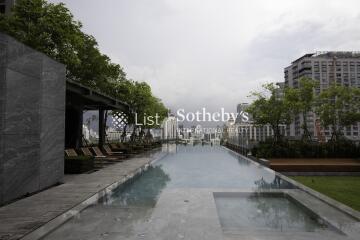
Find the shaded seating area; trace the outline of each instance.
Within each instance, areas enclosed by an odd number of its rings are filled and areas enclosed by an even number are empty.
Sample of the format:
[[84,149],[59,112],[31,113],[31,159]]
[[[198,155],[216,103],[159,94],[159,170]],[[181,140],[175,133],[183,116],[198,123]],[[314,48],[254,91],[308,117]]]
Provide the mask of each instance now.
[[66,82],[66,105],[65,128],[65,148],[74,148],[78,149],[82,147],[83,121],[83,112],[89,110],[98,111],[98,128],[99,140],[98,144],[100,148],[105,144],[105,110],[116,110],[126,112],[131,112],[129,105],[116,99],[99,92],[74,81],[68,80]]
[[[146,146],[148,147],[143,147],[139,144],[129,143],[117,143],[105,144],[101,147],[97,146],[85,147],[77,148],[79,149],[71,148],[65,149],[65,165],[71,166],[72,165],[70,161],[77,160],[79,159],[79,163],[77,163],[76,168],[76,172],[72,170],[65,167],[65,172],[70,174],[74,173],[84,173],[88,172],[95,171],[108,166],[112,164],[130,160],[131,157],[141,153],[148,150],[161,146],[161,142],[154,142]],[[81,161],[93,161],[93,169],[81,168],[77,167],[77,165],[83,163]],[[135,146],[137,150],[133,150]],[[84,163],[87,167],[88,165]]]
[[[130,107],[125,103],[71,80],[66,80],[66,106],[65,129],[65,164],[72,165],[70,161],[76,159],[93,161],[93,170],[97,170],[111,164],[124,161],[135,155],[150,149],[161,146],[161,142],[157,142],[141,140],[123,143],[121,142],[115,142],[107,143],[105,130],[106,126],[106,119],[105,115],[106,111],[116,110],[123,112],[131,112]],[[88,145],[84,146],[83,135],[83,113],[90,110],[93,111],[98,111],[98,144],[94,145]],[[65,173],[74,173],[68,169],[65,165]],[[83,173],[88,168],[76,168]],[[83,165],[90,166],[85,164]]]
[[105,156],[98,147],[93,147],[89,148],[87,147],[83,147],[79,149],[65,149],[65,168],[64,170],[66,174],[74,174],[87,173],[98,170],[111,164],[123,161],[123,158],[119,156],[117,157],[113,157]]
[[[105,141],[105,110],[116,110],[129,112],[130,110],[129,106],[125,103],[76,82],[67,79],[66,84],[66,102],[65,125],[65,173],[81,173],[99,169],[112,163],[122,161],[120,160],[125,158],[123,156],[109,157],[104,155],[102,151]],[[99,141],[97,146],[87,147],[89,146],[83,146],[83,111],[90,110],[98,111],[98,117]],[[70,168],[75,166],[75,172]],[[89,164],[85,161],[93,162],[93,164]],[[83,168],[78,166],[78,165],[87,166]],[[93,169],[88,169],[91,165]]]

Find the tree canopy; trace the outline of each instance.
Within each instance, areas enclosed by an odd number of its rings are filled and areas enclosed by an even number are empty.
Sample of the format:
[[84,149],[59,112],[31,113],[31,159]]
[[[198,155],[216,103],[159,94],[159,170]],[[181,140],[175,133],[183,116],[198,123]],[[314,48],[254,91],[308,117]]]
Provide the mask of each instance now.
[[8,34],[23,43],[43,53],[67,66],[67,78],[78,82],[128,103],[140,115],[147,113],[151,113],[155,110],[163,115],[167,110],[160,100],[153,95],[150,86],[145,83],[128,80],[122,67],[118,64],[112,62],[108,56],[100,52],[96,39],[92,36],[83,32],[81,22],[74,20],[73,16],[63,3],[57,4],[49,3],[44,0],[17,0],[15,5],[12,10],[12,14],[8,15],[0,14],[0,31]]
[[[272,128],[274,132],[274,142],[280,139],[279,125],[284,124],[288,125],[297,115],[301,114],[303,122],[302,127],[304,131],[303,136],[303,140],[311,140],[311,135],[307,126],[307,115],[311,112],[315,112],[317,117],[319,118],[323,127],[331,127],[332,136],[331,140],[339,141],[345,126],[347,127],[360,121],[360,88],[331,84],[328,88],[324,89],[317,96],[315,93],[315,88],[318,87],[318,83],[310,78],[301,78],[299,82],[299,88],[287,88],[283,89],[278,87],[272,83],[263,85],[265,92],[255,92],[250,95],[256,98],[247,110],[252,116],[254,123],[258,125],[264,125],[269,124]],[[281,91],[283,95],[278,95]]]
[[349,126],[355,123],[360,121],[360,89],[352,87],[347,87],[335,84],[331,84],[330,87],[322,91],[320,94],[315,107],[315,110],[320,119],[323,126],[326,127],[332,127],[332,140],[338,140],[342,133],[343,127]]
[[303,139],[307,140],[311,140],[311,135],[308,129],[307,122],[307,117],[309,113],[313,110],[314,103],[316,98],[315,93],[315,89],[319,84],[311,78],[303,77],[299,80],[299,88],[286,88],[284,96],[286,103],[290,106],[290,110],[293,116],[300,114],[302,117]]
[[263,87],[265,91],[264,93],[259,92],[255,92],[250,95],[256,98],[253,102],[247,109],[247,110],[252,116],[255,125],[264,125],[269,124],[274,132],[274,142],[278,142],[281,138],[280,127],[281,124],[289,124],[291,120],[291,117],[289,105],[287,105],[284,99],[278,95],[284,90],[272,83],[268,84],[264,84]]

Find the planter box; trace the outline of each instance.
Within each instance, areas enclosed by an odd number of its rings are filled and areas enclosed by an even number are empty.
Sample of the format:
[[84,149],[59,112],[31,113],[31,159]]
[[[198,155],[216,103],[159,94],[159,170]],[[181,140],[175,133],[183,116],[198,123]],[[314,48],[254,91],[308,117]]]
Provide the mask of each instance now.
[[80,156],[76,157],[65,157],[65,166],[64,171],[65,169],[65,174],[78,174],[88,172],[94,169],[94,158],[92,157],[83,156]]

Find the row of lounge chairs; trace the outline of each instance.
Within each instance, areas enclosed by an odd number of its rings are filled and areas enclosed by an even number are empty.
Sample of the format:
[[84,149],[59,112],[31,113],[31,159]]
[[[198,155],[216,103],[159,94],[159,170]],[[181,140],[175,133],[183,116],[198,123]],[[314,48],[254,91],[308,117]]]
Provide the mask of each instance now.
[[160,145],[157,141],[152,143],[140,144],[135,144],[113,143],[104,145],[101,150],[98,146],[88,147],[83,147],[79,149],[75,149],[71,148],[65,150],[65,156],[70,157],[86,156],[94,158],[94,168],[99,169],[104,167],[110,164],[121,162],[136,154],[138,154],[144,151],[149,150]]

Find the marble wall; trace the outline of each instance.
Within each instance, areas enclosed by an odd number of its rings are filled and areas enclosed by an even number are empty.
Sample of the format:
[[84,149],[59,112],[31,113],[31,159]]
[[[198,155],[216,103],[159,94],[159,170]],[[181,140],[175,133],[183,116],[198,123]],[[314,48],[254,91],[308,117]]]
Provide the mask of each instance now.
[[64,144],[65,106],[65,94],[66,88],[65,66],[34,50],[6,35],[0,33],[0,205],[29,193],[38,191],[62,181],[64,158],[63,154]]

